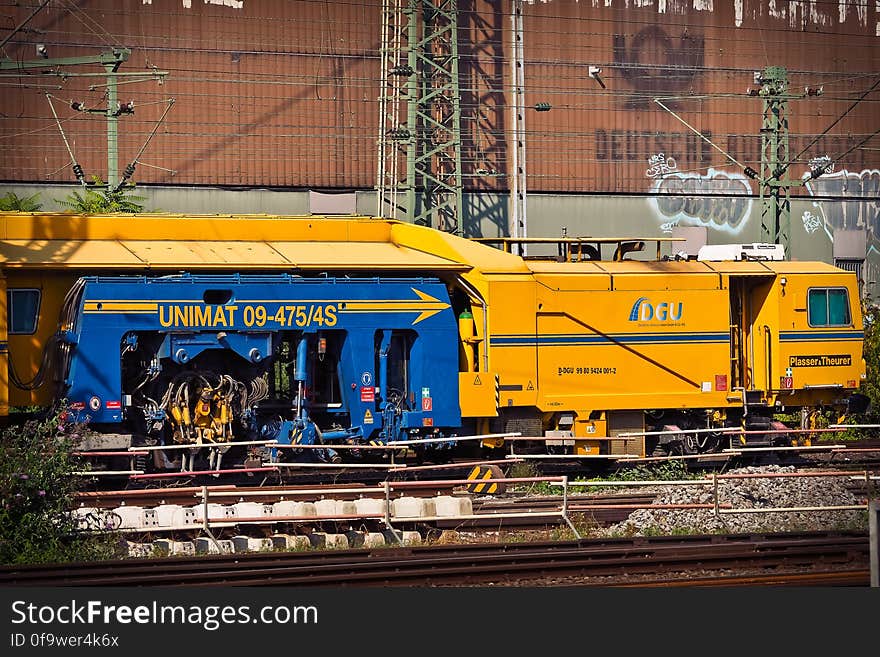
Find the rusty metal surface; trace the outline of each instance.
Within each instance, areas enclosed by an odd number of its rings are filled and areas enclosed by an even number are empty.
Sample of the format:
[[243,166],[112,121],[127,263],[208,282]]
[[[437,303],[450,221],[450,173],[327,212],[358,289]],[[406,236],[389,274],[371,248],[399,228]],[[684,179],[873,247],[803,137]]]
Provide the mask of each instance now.
[[567,542],[488,544],[289,553],[263,553],[158,559],[135,559],[97,564],[0,567],[0,583],[6,586],[71,585],[170,585],[174,586],[213,585],[273,585],[326,586],[412,586],[508,584],[517,585],[538,577],[551,582],[557,577],[615,577],[697,570],[701,572],[779,567],[826,570],[833,568],[864,571],[867,563],[868,541],[865,532],[770,534],[584,540]]
[[[792,174],[800,178],[812,157],[839,157],[876,130],[877,88],[870,92],[880,65],[880,7],[793,2],[779,6],[767,0],[623,3],[557,0],[524,4],[527,171],[529,192],[736,194],[758,191],[736,165],[652,100],[656,98],[743,165],[758,168],[762,99],[745,94],[756,72],[771,64],[788,67],[792,94],[824,86],[824,94],[791,102],[791,156],[800,155]],[[14,61],[34,60],[36,43],[46,43],[50,58],[90,55],[114,45],[133,49],[120,72],[168,71],[162,86],[151,80],[120,86],[120,100],[135,100],[135,115],[120,117],[119,170],[134,158],[172,96],[175,104],[141,159],[135,178],[140,183],[366,190],[375,185],[380,28],[380,1],[244,1],[239,9],[219,2],[93,0],[75,3],[51,3],[5,45],[3,55]],[[105,106],[103,77],[57,77],[37,71],[6,72],[0,97],[0,181],[73,181],[68,156],[45,95],[50,93],[75,155],[88,174],[107,176],[104,117],[71,111],[69,102],[76,99],[92,109]],[[509,1],[463,0],[459,4],[464,182],[470,190],[505,190],[508,184],[511,41]],[[795,192],[801,195],[876,195],[876,170],[880,165],[877,148],[856,148],[836,162],[837,172]],[[31,4],[2,0],[0,10],[3,26],[19,24],[33,10]],[[99,65],[73,67],[70,71],[101,73]],[[588,73],[591,65],[600,67],[603,87]],[[550,111],[535,111],[537,103],[548,103]],[[808,148],[842,114],[844,118]]]

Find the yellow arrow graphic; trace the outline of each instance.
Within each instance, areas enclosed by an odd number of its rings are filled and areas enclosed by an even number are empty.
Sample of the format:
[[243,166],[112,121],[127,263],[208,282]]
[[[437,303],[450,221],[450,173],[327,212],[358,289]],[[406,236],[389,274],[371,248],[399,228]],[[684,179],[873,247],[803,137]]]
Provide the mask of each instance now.
[[361,301],[347,301],[344,309],[340,308],[339,313],[357,312],[355,313],[376,312],[396,313],[405,312],[420,312],[413,322],[414,325],[448,308],[450,304],[441,301],[415,288],[411,288],[420,300],[383,300]]

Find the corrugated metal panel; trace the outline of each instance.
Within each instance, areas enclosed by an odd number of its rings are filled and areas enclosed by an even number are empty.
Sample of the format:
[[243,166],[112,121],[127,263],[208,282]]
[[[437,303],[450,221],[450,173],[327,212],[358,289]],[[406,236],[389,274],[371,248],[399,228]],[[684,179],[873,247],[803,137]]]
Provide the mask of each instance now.
[[[524,6],[528,191],[687,194],[756,192],[741,174],[742,165],[758,168],[762,101],[745,95],[755,72],[771,64],[789,68],[792,92],[824,85],[826,95],[791,102],[791,155],[801,155],[792,174],[802,176],[812,157],[841,155],[877,128],[871,97],[860,103],[825,136],[810,144],[870,86],[880,65],[877,4],[772,3],[766,0],[644,0],[639,3],[555,0]],[[171,96],[175,105],[142,156],[134,179],[141,183],[267,186],[322,189],[371,189],[375,185],[380,24],[380,0],[339,3],[320,0],[243,2],[240,9],[204,2],[94,0],[75,9],[68,3],[52,3],[4,48],[14,60],[33,59],[35,39],[48,43],[51,58],[93,54],[115,42],[134,51],[121,72],[164,70],[171,73],[161,86],[152,81],[120,86],[120,100],[135,100],[135,115],[120,117],[119,169],[130,163],[147,139]],[[92,109],[105,106],[103,78],[23,76],[5,79],[11,92],[0,95],[0,179],[15,181],[72,180],[69,157],[44,95],[50,92],[76,158],[88,174],[107,175],[104,117],[73,112],[68,102],[79,99]],[[464,179],[467,189],[506,189],[509,158],[510,6],[497,0],[461,0],[459,7]],[[854,172],[880,168],[879,152],[858,147],[837,164]],[[653,101],[655,97],[738,162],[734,163]],[[10,26],[20,23],[32,9],[9,5],[0,10]],[[843,194],[836,182],[797,193]],[[601,67],[604,89],[588,74],[590,65]],[[99,66],[82,66],[76,72],[102,72]],[[550,112],[534,111],[538,102],[550,103]]]

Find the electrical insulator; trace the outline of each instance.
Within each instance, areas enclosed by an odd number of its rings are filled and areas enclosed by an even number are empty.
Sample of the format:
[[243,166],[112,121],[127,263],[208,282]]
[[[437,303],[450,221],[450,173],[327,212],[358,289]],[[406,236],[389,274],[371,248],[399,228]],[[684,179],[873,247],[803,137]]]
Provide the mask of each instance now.
[[117,103],[117,108],[113,115],[117,116],[124,114],[134,114],[134,101],[129,101],[126,103]]

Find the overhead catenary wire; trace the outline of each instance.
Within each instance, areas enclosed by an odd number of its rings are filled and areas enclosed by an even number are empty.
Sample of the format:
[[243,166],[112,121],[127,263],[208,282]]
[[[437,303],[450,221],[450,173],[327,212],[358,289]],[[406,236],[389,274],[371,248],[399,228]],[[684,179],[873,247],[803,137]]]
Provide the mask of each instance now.
[[0,50],[21,30],[43,9],[48,5],[51,0],[42,0],[41,4],[34,8],[30,15],[15,27],[0,43]]
[[[338,81],[334,70],[321,72],[316,66],[331,50],[335,59],[354,66],[356,62],[371,62],[378,57],[375,47],[374,3],[354,1],[329,3],[304,1],[298,5],[307,9],[257,17],[241,11],[235,21],[251,25],[266,23],[268,28],[246,42],[233,31],[217,47],[200,37],[181,32],[158,37],[139,32],[138,39],[145,38],[147,56],[185,51],[198,55],[196,65],[183,71],[179,66],[167,69],[180,87],[194,86],[192,93],[175,94],[182,103],[199,102],[210,108],[227,106],[223,84],[233,84],[243,90],[232,94],[245,99],[248,86],[269,87],[259,96],[269,103],[282,103],[293,95],[288,91],[317,81],[324,86],[334,86]],[[362,118],[374,112],[376,75],[350,73],[346,70],[346,120],[339,119],[340,109],[333,100],[311,105],[299,124],[274,119],[259,125],[246,100],[238,103],[235,117],[224,122],[222,109],[198,122],[182,122],[175,115],[156,150],[169,163],[190,157],[196,159],[211,141],[219,145],[235,141],[234,150],[221,150],[225,159],[266,158],[274,150],[279,153],[278,161],[290,167],[314,167],[328,158],[336,162],[341,155],[362,158],[371,156],[372,120],[361,125]],[[565,43],[566,52],[575,52],[575,57],[557,57],[562,32],[552,23],[563,15],[558,1],[526,6],[526,21],[532,25],[536,47],[528,54],[527,67],[555,67],[553,75],[528,80],[529,96],[540,95],[550,97],[555,112],[573,112],[569,125],[585,125],[584,129],[546,131],[528,125],[525,135],[536,154],[528,175],[535,181],[559,181],[557,186],[584,186],[579,172],[565,173],[552,169],[567,160],[627,167],[646,158],[647,143],[637,144],[638,135],[649,137],[655,132],[670,131],[655,121],[635,130],[625,125],[621,127],[635,136],[626,145],[635,149],[618,155],[620,159],[612,160],[597,151],[595,126],[587,119],[592,111],[613,111],[619,101],[639,100],[641,95],[635,90],[623,90],[619,77],[621,69],[613,62],[599,62],[605,71],[618,75],[617,88],[585,97],[577,82],[585,76],[577,70],[599,50],[590,38],[581,43]],[[620,32],[631,36],[655,23],[650,12],[634,13],[609,9],[598,16],[578,10],[569,18],[578,34],[606,35],[611,24],[618,26]],[[202,58],[237,52],[271,61],[277,58],[312,58],[315,69],[295,73],[270,67],[254,67],[235,77],[199,64],[212,62]],[[481,152],[479,158],[466,151],[461,161],[465,167],[474,168],[481,164],[481,157],[497,156],[503,146],[504,132],[477,124],[476,112],[486,106],[466,99],[462,101],[463,126],[475,121],[474,143],[465,143],[466,148]],[[77,47],[86,47],[89,40],[100,40],[100,32],[77,30],[60,20],[53,27],[52,36]],[[101,146],[86,146],[86,139],[100,139],[101,133],[78,123],[70,129],[79,156],[93,158],[102,152]],[[300,41],[291,49],[270,38],[274,30],[299,29],[305,25],[314,28],[314,38]],[[727,26],[727,19],[702,12],[700,25],[705,25],[704,52],[721,45],[721,37],[708,29]],[[326,21],[340,16],[343,10],[371,20],[333,29],[334,40],[328,46]],[[723,165],[714,157],[679,161],[679,173],[703,172]],[[461,54],[463,61],[493,63],[506,61],[508,53],[486,49]],[[720,102],[710,108],[713,117],[755,119],[754,111],[738,111],[728,103]],[[793,47],[819,37],[792,31],[772,22],[773,28],[765,33],[784,36]],[[465,96],[510,92],[505,84],[485,86],[465,82],[460,89]],[[738,47],[754,50],[761,32],[746,24],[737,29]],[[639,190],[637,174],[620,172],[614,186],[601,191]],[[826,150],[858,152],[862,130],[849,132],[857,136],[844,144],[839,134]],[[840,72],[822,70],[822,65],[806,63],[796,73],[852,80],[855,74],[842,78]],[[147,123],[127,122],[126,135],[120,137],[130,146],[148,132]],[[16,140],[10,151],[24,153],[39,146],[44,133],[34,132],[32,138]],[[136,11],[116,5],[106,9],[107,24],[122,24],[119,17],[133,15]],[[499,29],[492,30],[486,44],[499,44],[509,37],[507,22],[502,20]],[[712,65],[711,71],[730,71],[731,76],[750,75],[750,69],[737,67],[731,62],[720,62],[722,66]],[[235,181],[232,174],[211,172],[204,182],[222,184]],[[858,48],[847,64],[868,69],[869,61]],[[751,152],[726,148],[740,163],[753,164]],[[179,7],[165,12],[173,22],[193,15]],[[127,28],[111,29],[113,42],[128,42]],[[460,8],[460,17],[475,24],[478,15]],[[650,78],[669,67],[644,65]],[[758,139],[757,132],[732,136],[753,142]],[[325,180],[346,181],[338,172],[327,172]],[[708,64],[695,69],[702,75],[710,72]],[[473,171],[464,171],[465,179],[479,178]],[[868,96],[861,101],[872,106],[876,99]],[[139,12],[139,25],[144,25],[145,10]],[[695,46],[688,46],[681,54],[696,52]],[[857,31],[841,26],[836,33]],[[708,94],[720,101],[724,94]],[[241,176],[242,183],[256,178]],[[492,142],[502,145],[491,151]],[[742,94],[729,93],[731,100]],[[325,152],[328,147],[336,149],[335,153]],[[510,15],[506,6],[501,16]],[[213,15],[211,21],[222,20]]]
[[62,139],[68,152],[73,168],[74,174],[81,185],[85,186],[84,174],[82,168],[75,158],[71,147],[64,132],[63,128],[56,112],[50,94],[45,94],[53,115],[57,124],[62,137]]
[[144,152],[175,102],[174,98],[167,99],[167,106],[137,154],[125,169],[121,178],[114,191],[118,191],[124,187],[135,171],[135,168]]

